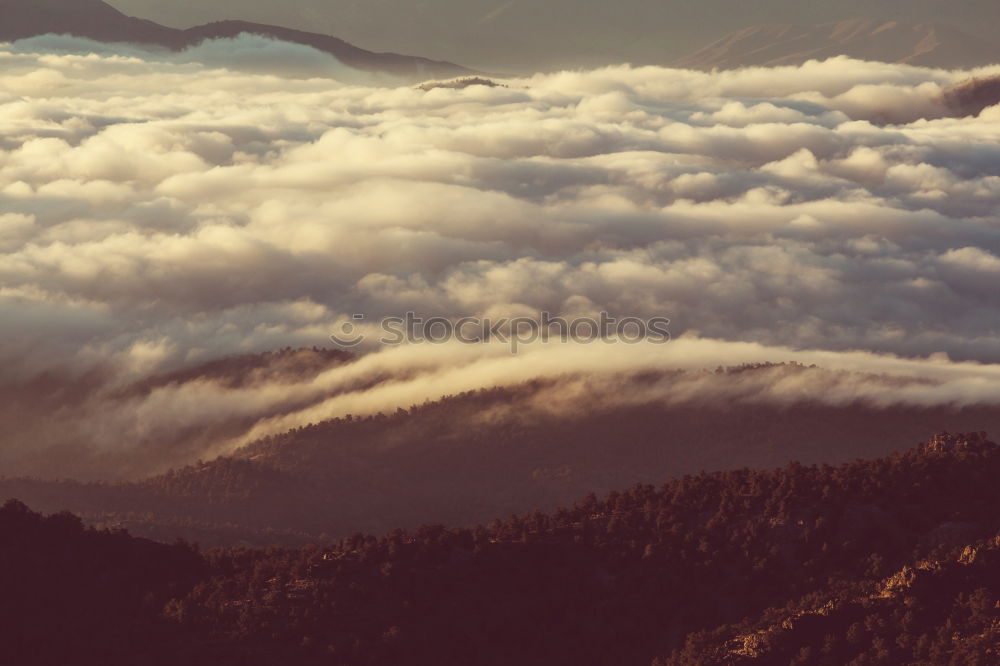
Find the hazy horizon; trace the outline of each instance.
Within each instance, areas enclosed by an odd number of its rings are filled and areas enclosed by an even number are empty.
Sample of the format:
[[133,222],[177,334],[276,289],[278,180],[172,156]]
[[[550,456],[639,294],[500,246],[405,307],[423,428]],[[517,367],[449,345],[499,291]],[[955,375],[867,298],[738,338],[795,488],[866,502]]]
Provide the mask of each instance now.
[[988,0],[896,0],[874,4],[857,0],[836,3],[762,0],[753,3],[724,0],[653,3],[637,0],[614,4],[574,0],[434,0],[418,3],[395,0],[326,2],[319,0],[293,0],[279,5],[251,0],[238,3],[221,0],[181,0],[169,4],[147,0],[112,0],[111,4],[125,13],[180,28],[217,20],[240,19],[335,35],[368,50],[404,53],[445,60],[488,71],[526,74],[534,71],[631,63],[637,65],[666,63],[736,30],[761,24],[793,24],[808,25],[859,18],[903,21],[909,23],[942,22],[984,39],[993,37],[992,28],[1000,19],[1000,6]]

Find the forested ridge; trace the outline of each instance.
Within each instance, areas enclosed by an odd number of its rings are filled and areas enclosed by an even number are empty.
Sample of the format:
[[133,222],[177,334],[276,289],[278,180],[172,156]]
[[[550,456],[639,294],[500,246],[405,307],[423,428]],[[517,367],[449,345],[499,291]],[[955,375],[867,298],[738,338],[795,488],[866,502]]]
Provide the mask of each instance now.
[[[357,531],[380,533],[432,523],[467,526],[536,508],[549,512],[590,492],[601,494],[637,483],[657,484],[666,478],[712,469],[777,467],[795,459],[805,463],[838,463],[860,457],[871,458],[913,446],[939,431],[1000,431],[1000,412],[990,407],[875,407],[858,402],[833,406],[806,400],[787,405],[735,400],[668,403],[658,399],[619,404],[569,404],[568,411],[546,411],[547,401],[565,391],[561,379],[554,379],[507,387],[471,391],[384,414],[336,418],[259,440],[229,455],[126,484],[0,478],[0,496],[18,497],[41,511],[71,510],[97,526],[126,528],[136,534],[169,542],[178,536],[207,545],[300,545],[311,541],[337,539]],[[276,355],[268,364],[252,357],[201,367],[193,376],[240,385],[263,373],[294,378],[308,373],[298,367],[303,363],[340,363],[337,354],[319,358],[314,351]],[[728,386],[765,377],[794,380],[797,376],[821,371],[792,364],[726,368],[704,374]],[[654,374],[627,379],[621,390],[642,394],[687,377]],[[187,379],[185,373],[157,379],[156,386]],[[150,390],[146,384],[129,390]]]
[[[23,583],[5,587],[3,623],[45,626],[47,608],[87,609],[91,622],[64,624],[65,639],[33,659],[32,641],[48,640],[46,632],[27,633],[20,646],[21,663],[129,663],[129,649],[158,654],[150,663],[265,664],[680,664],[994,664],[1000,633],[1000,485],[1000,447],[977,434],[938,436],[924,446],[878,459],[833,466],[792,464],[772,471],[737,470],[692,475],[584,499],[549,513],[531,512],[469,529],[428,526],[378,537],[356,534],[335,543],[294,548],[223,548],[199,552],[183,544],[168,546],[86,528],[66,515],[43,519],[13,502],[0,511],[0,554],[4,575]],[[130,635],[143,635],[142,648],[124,639],[91,639],[92,626],[111,626],[128,610]],[[110,604],[94,579],[125,590]],[[49,659],[54,651],[83,644],[89,648]],[[45,604],[35,603],[37,584],[46,585]],[[118,559],[97,556],[104,549],[115,550]]]

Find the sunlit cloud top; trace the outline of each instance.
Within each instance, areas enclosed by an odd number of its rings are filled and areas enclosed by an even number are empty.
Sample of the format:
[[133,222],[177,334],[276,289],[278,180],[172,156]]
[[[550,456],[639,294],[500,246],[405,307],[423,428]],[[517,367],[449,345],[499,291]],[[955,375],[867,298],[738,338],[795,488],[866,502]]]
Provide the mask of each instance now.
[[[1000,68],[955,72],[837,59],[795,67],[711,73],[625,66],[504,81],[505,86],[422,90],[360,75],[324,55],[247,38],[182,54],[149,55],[124,46],[86,55],[68,38],[41,38],[0,47],[0,290],[3,382],[10,384],[44,371],[80,373],[99,367],[122,382],[233,353],[328,344],[328,335],[355,313],[372,320],[409,311],[452,318],[548,312],[670,318],[674,335],[793,349],[876,352],[914,358],[943,353],[953,359],[1000,363],[997,279],[1000,275],[1000,106],[961,118],[944,101],[944,90],[974,75],[997,75]],[[266,68],[255,55],[259,48],[276,49]]]

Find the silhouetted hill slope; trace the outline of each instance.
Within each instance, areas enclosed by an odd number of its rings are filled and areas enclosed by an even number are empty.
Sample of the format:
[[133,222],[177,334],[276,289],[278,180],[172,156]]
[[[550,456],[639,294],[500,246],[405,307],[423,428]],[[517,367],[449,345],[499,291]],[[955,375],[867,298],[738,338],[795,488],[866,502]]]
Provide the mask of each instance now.
[[[369,666],[397,664],[645,666],[651,663],[688,664],[986,664],[995,663],[1000,610],[1000,484],[1000,448],[980,435],[943,435],[922,447],[888,457],[834,467],[794,464],[772,471],[737,470],[677,478],[660,486],[642,485],[601,497],[590,495],[551,514],[527,513],[468,530],[428,526],[379,538],[356,534],[335,545],[294,549],[220,548],[195,561],[181,549],[152,568],[158,580],[184,580],[168,602],[157,592],[147,596],[149,606],[163,605],[158,622],[169,622],[175,633],[150,634],[143,647],[165,659],[185,655],[184,663],[251,666],[276,663]],[[62,579],[48,602],[59,604],[58,590],[74,591],[91,572],[71,565],[81,528],[73,525],[68,536],[49,528],[44,539],[24,539],[24,525],[41,521],[15,506],[0,511],[0,558],[12,550],[24,554],[11,571],[27,580]],[[130,663],[119,645],[97,646],[84,658],[57,663]],[[3,603],[10,609],[31,605],[31,584],[6,588]],[[148,558],[138,550],[113,565],[126,572]],[[108,620],[106,604],[95,604],[87,621]],[[125,598],[134,598],[150,587],[137,582]],[[62,553],[58,561],[29,556],[35,552]],[[54,663],[29,657],[21,663]]]
[[150,21],[127,16],[100,0],[0,0],[0,41],[10,41],[49,33],[74,35],[104,42],[130,43],[179,50],[196,45],[208,39],[233,38],[244,32],[308,46],[333,55],[344,64],[361,70],[383,72],[412,78],[449,77],[471,74],[472,70],[450,63],[391,53],[376,53],[365,50],[331,36],[243,21],[220,21],[183,30],[166,27]]
[[23,504],[11,500],[0,508],[0,630],[0,664],[97,664],[107,660],[149,664],[163,663],[152,649],[153,644],[177,641],[178,628],[163,619],[162,610],[169,599],[187,594],[195,582],[207,576],[207,565],[197,553],[185,545],[170,546],[132,537],[122,532],[101,532],[84,528],[79,518],[68,513],[43,517],[28,510]]
[[[300,543],[311,535],[342,536],[358,530],[377,533],[429,522],[468,525],[535,508],[548,510],[591,491],[599,492],[703,470],[778,466],[795,459],[805,463],[837,463],[907,448],[938,430],[1000,430],[1000,414],[994,408],[877,408],[860,404],[832,406],[800,401],[787,404],[715,400],[668,404],[651,397],[647,403],[602,406],[581,404],[564,411],[549,411],[545,406],[564,390],[558,380],[462,394],[387,415],[336,419],[259,441],[229,456],[134,483],[98,484],[0,479],[0,495],[16,496],[45,511],[68,509],[99,525],[123,526],[140,535],[170,539],[177,534],[206,543]],[[791,365],[738,368],[708,375],[725,383],[768,373],[803,374],[811,369]],[[645,382],[664,381],[664,377],[646,377],[621,388],[642,394]]]
[[753,66],[797,65],[812,59],[820,60],[842,55],[858,59],[952,68],[979,66],[993,62],[1000,62],[1000,48],[994,43],[962,32],[950,26],[938,23],[910,24],[903,22],[868,19],[854,19],[814,26],[780,25],[751,26],[725,36],[693,53],[672,62],[675,66],[695,69],[730,68]]

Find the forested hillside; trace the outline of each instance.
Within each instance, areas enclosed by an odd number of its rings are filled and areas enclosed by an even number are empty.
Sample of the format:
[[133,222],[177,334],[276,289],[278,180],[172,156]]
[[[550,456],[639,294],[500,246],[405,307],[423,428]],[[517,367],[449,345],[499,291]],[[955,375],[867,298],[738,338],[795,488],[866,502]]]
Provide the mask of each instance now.
[[[149,622],[142,647],[101,637],[84,657],[70,655],[57,663],[131,663],[125,653],[156,647],[161,658],[185,656],[185,663],[252,664],[628,664],[993,664],[1000,635],[1000,485],[1000,449],[981,434],[943,435],[906,453],[834,467],[793,464],[774,471],[739,470],[690,476],[584,499],[550,514],[526,513],[471,529],[426,526],[377,538],[358,533],[333,545],[312,545],[296,549],[219,548],[200,555],[183,546],[155,546],[117,534],[89,532],[67,517],[42,519],[11,503],[0,512],[0,550],[6,575],[24,582],[4,588],[5,619],[35,604],[37,582],[57,575],[44,597],[46,607],[101,594],[93,581],[95,573],[114,586],[145,566],[149,582],[134,582],[122,597],[122,607],[161,608],[159,615],[137,614],[130,623]],[[103,601],[91,607],[92,622],[113,621],[122,609]],[[25,663],[55,663],[29,655],[43,634],[29,632],[20,644]],[[92,554],[121,542],[121,557],[90,564]]]
[[187,544],[166,545],[129,536],[126,532],[98,531],[84,527],[78,516],[64,513],[42,516],[29,510],[25,505],[11,499],[0,510],[0,664],[37,664],[160,663],[157,645],[183,644],[181,628],[163,618],[163,607],[170,599],[187,594],[195,583],[210,575],[206,561]]
[[[798,400],[793,408],[768,402],[703,400],[669,403],[655,397],[653,389],[683,378],[658,376],[631,378],[626,389],[640,396],[638,402],[607,405],[568,402],[557,409],[546,406],[565,389],[560,379],[462,394],[388,414],[334,419],[255,442],[234,454],[134,483],[94,484],[13,479],[0,480],[0,496],[18,497],[43,511],[73,510],[100,527],[124,527],[137,534],[170,542],[177,535],[206,544],[298,545],[316,539],[340,538],[356,531],[379,533],[431,523],[465,526],[537,508],[548,511],[593,491],[599,494],[638,483],[660,483],[664,478],[720,468],[776,467],[795,459],[803,463],[837,463],[909,448],[941,429],[1000,431],[1000,413],[988,407],[878,407],[857,403],[836,406]],[[794,365],[769,365],[719,370],[716,378],[725,385],[767,373],[781,373],[784,379],[812,370]],[[245,360],[227,381],[236,382],[255,369]]]

